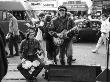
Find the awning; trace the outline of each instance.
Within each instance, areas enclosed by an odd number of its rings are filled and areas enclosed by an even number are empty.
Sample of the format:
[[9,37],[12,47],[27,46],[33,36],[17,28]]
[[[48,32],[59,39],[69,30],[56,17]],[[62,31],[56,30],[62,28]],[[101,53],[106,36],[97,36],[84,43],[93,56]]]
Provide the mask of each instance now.
[[31,6],[29,6],[31,5],[27,3],[29,2],[17,1],[13,1],[15,0],[11,1],[0,1],[0,10],[32,10]]
[[56,12],[57,8],[47,8],[43,7],[42,9],[41,7],[37,8],[39,7],[35,8],[33,6],[33,10],[55,10]]
[[67,5],[69,4],[65,5],[67,7],[68,11],[87,11],[88,10],[88,6],[87,5],[77,4]]
[[68,9],[68,11],[87,11],[89,9],[87,8],[70,8],[72,9]]

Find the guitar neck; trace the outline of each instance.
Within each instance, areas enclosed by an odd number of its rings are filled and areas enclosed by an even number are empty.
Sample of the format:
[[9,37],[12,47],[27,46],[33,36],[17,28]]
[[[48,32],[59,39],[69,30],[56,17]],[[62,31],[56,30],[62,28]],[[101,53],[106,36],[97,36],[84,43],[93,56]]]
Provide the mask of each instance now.
[[66,32],[67,34],[76,29],[74,26],[73,28],[72,28],[68,31]]

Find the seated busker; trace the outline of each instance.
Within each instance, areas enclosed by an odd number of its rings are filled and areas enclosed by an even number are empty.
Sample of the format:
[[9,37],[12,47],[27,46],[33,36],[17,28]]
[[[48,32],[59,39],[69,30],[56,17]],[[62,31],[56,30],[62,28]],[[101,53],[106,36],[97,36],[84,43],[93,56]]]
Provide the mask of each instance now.
[[42,60],[38,57],[43,54],[43,50],[42,50],[38,41],[34,38],[35,34],[35,31],[34,30],[30,30],[32,31],[28,33],[26,39],[23,40],[20,45],[20,54],[21,62],[17,67],[17,68],[24,77],[26,78],[27,82],[36,82],[36,78],[39,73],[40,73],[44,66],[43,60]]

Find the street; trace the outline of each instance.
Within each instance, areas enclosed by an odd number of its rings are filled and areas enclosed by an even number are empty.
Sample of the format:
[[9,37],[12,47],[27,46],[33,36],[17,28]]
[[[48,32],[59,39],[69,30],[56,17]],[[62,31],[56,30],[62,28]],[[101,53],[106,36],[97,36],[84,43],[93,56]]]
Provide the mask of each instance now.
[[[94,53],[92,53],[92,51],[95,47],[96,43],[74,43],[73,46],[73,58],[76,58],[76,61],[72,63],[74,64],[72,65],[100,65],[103,71],[106,67],[106,50],[104,45],[101,45],[103,46],[99,49],[99,53],[98,54]],[[5,78],[4,76],[4,79],[6,79],[1,82],[13,82],[11,81],[16,82],[25,82],[25,80],[23,80],[25,78],[17,71],[16,66],[20,63],[20,59],[19,56],[16,56],[12,58],[8,58],[9,63],[9,67],[8,70],[9,70]],[[38,82],[46,82],[46,80],[44,80],[42,76],[41,76],[43,72],[41,73],[40,73],[38,77],[36,78],[38,78]],[[110,63],[109,66],[110,68]],[[18,78],[19,80],[17,80]],[[21,78],[22,80],[20,80]]]

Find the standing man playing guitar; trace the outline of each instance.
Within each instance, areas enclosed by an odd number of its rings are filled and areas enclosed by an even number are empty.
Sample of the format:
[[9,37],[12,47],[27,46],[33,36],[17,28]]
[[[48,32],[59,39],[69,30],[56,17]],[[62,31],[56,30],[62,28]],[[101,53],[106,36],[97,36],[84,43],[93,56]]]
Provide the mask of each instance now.
[[[59,6],[58,9],[58,16],[52,20],[51,29],[50,33],[53,37],[53,39],[55,47],[54,47],[56,51],[58,47],[59,49],[60,47],[60,61],[61,65],[65,65],[65,59],[64,58],[66,53],[67,58],[67,62],[70,66],[72,61],[73,60],[74,61],[77,59],[72,59],[72,49],[70,50],[70,44],[71,46],[72,44],[72,39],[74,32],[73,30],[74,24],[73,20],[67,16],[67,8],[64,6]],[[54,52],[54,60],[56,63],[56,56],[58,53],[56,52],[58,51]],[[71,52],[68,53],[70,54],[67,53],[68,49],[71,51]],[[71,47],[72,48],[72,45]]]

